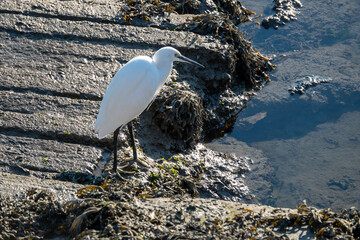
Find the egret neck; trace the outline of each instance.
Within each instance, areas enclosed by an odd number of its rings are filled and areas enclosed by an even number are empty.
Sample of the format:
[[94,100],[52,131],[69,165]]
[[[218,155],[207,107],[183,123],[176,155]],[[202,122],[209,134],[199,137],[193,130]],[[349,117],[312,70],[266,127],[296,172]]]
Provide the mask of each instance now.
[[157,89],[156,94],[157,96],[157,94],[165,83],[167,79],[170,74],[171,70],[173,66],[173,61],[169,59],[170,57],[167,58],[166,56],[158,56],[161,54],[157,54],[158,52],[153,56],[153,60],[156,66],[159,71],[158,73],[159,75],[159,80]]

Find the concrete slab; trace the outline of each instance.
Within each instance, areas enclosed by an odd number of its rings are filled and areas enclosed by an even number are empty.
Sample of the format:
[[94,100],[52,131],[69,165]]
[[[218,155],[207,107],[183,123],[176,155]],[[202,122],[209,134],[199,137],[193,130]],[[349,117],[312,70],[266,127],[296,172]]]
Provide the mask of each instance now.
[[102,149],[90,146],[79,144],[73,144],[64,142],[60,142],[53,139],[50,140],[42,139],[35,135],[30,134],[26,136],[21,135],[13,131],[8,132],[4,132],[0,134],[0,165],[4,172],[15,172],[27,175],[31,175],[31,171],[44,172],[43,176],[49,176],[49,173],[57,173],[61,171],[70,171],[77,172],[92,173],[102,156]]
[[56,198],[58,200],[68,201],[75,198],[77,190],[82,187],[82,185],[69,182],[65,182],[48,179],[40,179],[36,177],[26,176],[15,174],[8,173],[4,173],[0,172],[0,197],[4,198],[8,197],[14,199],[25,196],[26,192],[34,188],[41,190],[45,190],[52,193]]

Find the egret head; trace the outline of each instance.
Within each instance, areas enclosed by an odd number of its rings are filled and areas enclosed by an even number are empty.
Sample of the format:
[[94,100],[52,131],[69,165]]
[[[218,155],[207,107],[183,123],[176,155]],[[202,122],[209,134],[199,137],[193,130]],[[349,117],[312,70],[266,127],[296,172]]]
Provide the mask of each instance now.
[[175,61],[183,62],[200,66],[200,67],[205,68],[204,66],[199,63],[184,56],[177,50],[175,48],[169,47],[164,47],[160,49],[154,54],[153,58],[158,67],[162,65],[163,64],[170,64]]

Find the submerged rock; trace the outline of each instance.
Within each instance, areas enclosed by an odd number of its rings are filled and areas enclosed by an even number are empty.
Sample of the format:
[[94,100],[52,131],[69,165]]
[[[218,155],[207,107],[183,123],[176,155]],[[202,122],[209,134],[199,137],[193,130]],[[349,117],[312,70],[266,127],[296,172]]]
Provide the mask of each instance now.
[[297,0],[274,0],[275,5],[273,9],[276,13],[272,16],[266,17],[261,23],[263,27],[267,29],[271,27],[275,29],[276,29],[280,26],[285,25],[286,23],[297,19],[296,16],[300,13],[297,9],[302,7],[301,1]]
[[309,75],[296,80],[295,84],[289,89],[289,91],[292,95],[297,94],[304,94],[307,89],[311,87],[315,86],[322,83],[327,83],[332,81],[332,79],[327,77],[324,77],[316,75]]

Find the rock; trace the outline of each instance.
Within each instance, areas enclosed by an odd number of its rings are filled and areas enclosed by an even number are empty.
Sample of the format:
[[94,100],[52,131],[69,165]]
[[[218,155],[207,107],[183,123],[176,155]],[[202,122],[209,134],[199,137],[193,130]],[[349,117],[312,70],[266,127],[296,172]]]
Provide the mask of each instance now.
[[177,89],[169,92],[165,92],[158,97],[151,107],[154,114],[153,119],[154,123],[158,125],[161,130],[175,139],[181,139],[187,147],[191,147],[200,140],[202,131],[204,110],[202,101],[200,97],[196,95],[196,93],[189,91]]
[[263,27],[267,29],[271,27],[275,29],[279,28],[279,26],[282,26],[286,24],[286,23],[297,19],[296,17],[299,13],[298,8],[301,8],[302,6],[301,2],[298,0],[274,0],[275,5],[273,9],[276,13],[272,16],[266,17],[261,23]]
[[327,83],[332,81],[332,79],[327,77],[324,77],[316,75],[310,75],[301,78],[296,81],[294,85],[289,90],[289,92],[293,95],[297,93],[298,94],[304,94],[307,89],[314,86],[318,85],[322,83]]

